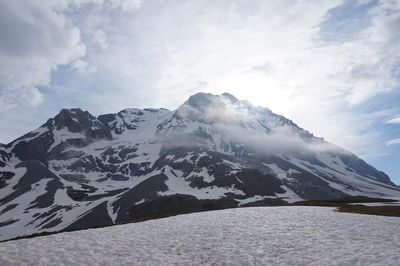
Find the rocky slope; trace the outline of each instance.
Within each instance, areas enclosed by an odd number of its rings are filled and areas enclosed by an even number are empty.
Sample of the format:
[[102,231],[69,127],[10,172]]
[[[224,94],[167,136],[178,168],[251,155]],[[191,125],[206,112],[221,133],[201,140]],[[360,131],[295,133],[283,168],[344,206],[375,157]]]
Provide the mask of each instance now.
[[314,136],[291,121],[264,108],[256,107],[229,94],[217,95],[199,93],[192,96],[174,112],[164,109],[126,109],[114,114],[107,114],[96,117],[80,109],[64,109],[37,129],[5,145],[0,145],[0,240],[45,231],[55,231],[107,225],[178,213],[245,206],[280,205],[304,199],[328,199],[354,195],[361,195],[377,197],[400,197],[400,189],[390,181],[389,177],[366,163],[353,154]]

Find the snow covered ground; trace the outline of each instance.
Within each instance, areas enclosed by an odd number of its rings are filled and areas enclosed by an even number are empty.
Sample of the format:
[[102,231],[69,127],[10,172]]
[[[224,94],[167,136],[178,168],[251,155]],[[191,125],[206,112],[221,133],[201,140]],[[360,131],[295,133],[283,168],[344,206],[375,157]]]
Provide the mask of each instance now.
[[144,265],[168,265],[172,264],[187,265],[195,264],[216,265],[300,265],[400,265],[400,218],[334,212],[334,208],[310,207],[259,207],[257,208],[242,208],[190,214],[132,224],[58,234],[49,236],[0,243],[0,265]]

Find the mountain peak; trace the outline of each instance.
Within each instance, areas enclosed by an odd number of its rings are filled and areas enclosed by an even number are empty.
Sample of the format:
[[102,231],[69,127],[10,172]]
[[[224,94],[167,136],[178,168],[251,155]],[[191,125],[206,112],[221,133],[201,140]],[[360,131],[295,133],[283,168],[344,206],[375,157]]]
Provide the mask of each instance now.
[[112,139],[111,134],[106,126],[94,116],[87,111],[79,108],[64,108],[53,118],[49,119],[45,124],[48,128],[57,130],[66,129],[70,132],[75,133],[82,133],[88,137],[95,138],[103,138]]
[[220,95],[216,95],[209,93],[199,92],[189,97],[189,98],[181,107],[185,106],[189,106],[193,108],[197,109],[201,111],[207,109],[205,108],[214,107],[223,107],[227,104],[238,104],[242,101],[239,100],[234,96],[228,93],[224,93]]
[[228,99],[233,103],[238,103],[241,101],[239,100],[234,96],[232,94],[228,93],[227,94],[226,92],[221,95],[222,96],[227,99]]
[[[246,124],[251,124],[258,123],[256,117],[260,118],[259,120],[267,119],[269,117],[278,117],[268,109],[264,108],[256,107],[245,101],[241,101],[231,94],[225,93],[218,95],[200,92],[193,95],[182,105],[177,110],[175,116],[176,118],[193,120],[194,121],[199,121],[212,124],[217,123],[230,124],[234,123],[243,125]],[[254,125],[249,125],[250,127],[254,127]]]
[[83,111],[82,109],[78,108],[64,108],[52,119],[50,119],[52,126],[53,126],[57,129],[68,128],[69,131],[73,132],[77,132],[81,131],[80,126],[82,124],[87,124],[97,119],[93,116],[87,111]]
[[227,100],[231,103],[236,104],[241,102],[236,97],[231,94],[227,93],[226,92],[220,95],[216,95],[209,93],[199,92],[189,97],[189,98],[185,103],[189,104],[193,107],[202,107],[210,105],[222,105],[227,102],[225,101]]
[[175,118],[186,119],[201,121],[207,121],[209,117],[210,111],[213,110],[224,108],[225,103],[224,102],[221,95],[216,95],[209,93],[199,92],[189,97],[189,99],[180,106],[177,110],[175,114]]
[[80,108],[65,108],[61,109],[59,113],[83,113],[88,111],[84,111]]
[[183,105],[188,104],[193,107],[197,108],[198,107],[202,107],[207,106],[215,101],[215,99],[217,96],[210,93],[199,92],[189,97],[189,99]]

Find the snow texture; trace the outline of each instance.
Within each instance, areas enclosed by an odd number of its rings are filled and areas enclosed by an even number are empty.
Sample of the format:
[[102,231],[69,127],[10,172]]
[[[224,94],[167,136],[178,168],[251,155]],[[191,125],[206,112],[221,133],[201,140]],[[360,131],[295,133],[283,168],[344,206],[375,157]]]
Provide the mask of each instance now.
[[169,265],[173,264],[184,265],[360,265],[398,265],[400,258],[400,245],[399,218],[334,212],[334,208],[310,207],[259,207],[257,208],[242,208],[182,215],[139,223],[102,228],[6,242],[0,244],[0,265]]

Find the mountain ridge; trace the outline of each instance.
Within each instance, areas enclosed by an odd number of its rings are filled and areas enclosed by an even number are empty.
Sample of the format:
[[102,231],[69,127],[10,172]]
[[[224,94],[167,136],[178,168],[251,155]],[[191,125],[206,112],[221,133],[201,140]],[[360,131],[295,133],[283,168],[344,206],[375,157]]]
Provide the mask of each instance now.
[[378,197],[400,197],[400,188],[391,182],[390,178],[353,154],[314,135],[283,116],[277,115],[267,108],[254,106],[227,93],[220,95],[200,93],[193,95],[176,110],[148,108],[143,109],[127,108],[116,113],[94,116],[78,108],[63,109],[41,126],[0,148],[0,240],[50,230],[54,231],[91,226],[108,225],[163,214],[247,206],[281,205],[299,200],[332,199],[346,196],[359,195]]

